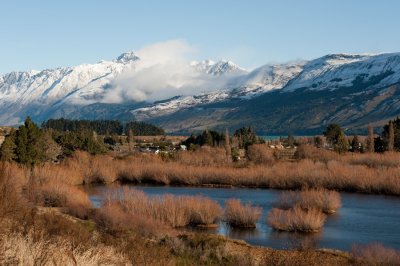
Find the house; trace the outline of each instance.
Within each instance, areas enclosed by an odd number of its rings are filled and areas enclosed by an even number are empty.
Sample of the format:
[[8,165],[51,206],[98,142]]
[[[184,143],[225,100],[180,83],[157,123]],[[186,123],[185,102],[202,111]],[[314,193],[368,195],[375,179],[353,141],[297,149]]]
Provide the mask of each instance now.
[[184,151],[188,150],[187,149],[187,146],[185,145],[180,145],[180,149]]

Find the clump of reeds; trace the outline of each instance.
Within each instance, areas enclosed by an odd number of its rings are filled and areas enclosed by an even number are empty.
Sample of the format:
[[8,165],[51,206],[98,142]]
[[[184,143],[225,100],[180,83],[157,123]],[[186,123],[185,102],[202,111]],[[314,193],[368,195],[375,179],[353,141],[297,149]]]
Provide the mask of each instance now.
[[222,212],[221,206],[216,202],[210,199],[200,196],[180,196],[166,195],[155,197],[149,197],[142,191],[126,187],[110,195],[104,205],[111,205],[116,204],[120,206],[126,213],[142,217],[147,217],[161,222],[172,227],[182,227],[190,225],[209,226],[214,225],[220,217]]
[[230,199],[225,202],[225,208],[224,219],[227,223],[233,227],[252,228],[256,227],[256,222],[260,219],[262,212],[262,208],[260,207],[253,206],[249,203],[243,204],[237,199]]
[[38,205],[49,207],[65,207],[69,213],[80,218],[86,218],[88,210],[92,208],[91,202],[87,194],[83,191],[77,187],[64,183],[60,180],[56,179],[46,179],[44,180],[38,180],[32,181],[29,185],[28,195],[29,200]]
[[317,232],[323,227],[326,217],[319,209],[311,208],[305,210],[299,206],[294,206],[296,207],[286,210],[279,209],[277,208],[273,208],[268,215],[267,222],[270,226],[277,230],[294,232],[292,231],[309,232]]
[[317,188],[313,189],[304,189],[300,191],[289,191],[281,193],[280,197],[275,205],[279,208],[283,209],[287,209],[292,208],[297,205],[304,209],[308,209],[315,208],[320,210],[325,213],[329,214],[334,213],[341,207],[341,200],[340,195],[338,192],[321,188]]

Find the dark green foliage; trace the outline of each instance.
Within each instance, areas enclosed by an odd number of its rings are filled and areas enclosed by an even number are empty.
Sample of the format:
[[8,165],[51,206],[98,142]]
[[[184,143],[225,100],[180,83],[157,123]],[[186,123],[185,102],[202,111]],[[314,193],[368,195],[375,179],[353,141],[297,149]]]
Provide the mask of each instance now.
[[336,124],[330,124],[326,129],[324,133],[323,133],[327,139],[327,141],[331,144],[335,151],[342,153],[348,151],[348,142],[344,133],[340,126]]
[[255,144],[262,143],[263,141],[258,137],[253,129],[249,127],[243,127],[235,131],[234,136],[238,140],[238,144],[240,149],[247,149],[248,146]]
[[323,141],[321,137],[317,136],[315,137],[314,138],[314,143],[316,147],[321,148],[323,145]]
[[16,138],[16,130],[11,130],[10,134],[7,136],[6,136],[4,141],[0,149],[0,159],[3,161],[10,161],[16,159],[16,146],[15,142]]
[[131,130],[134,136],[153,136],[164,135],[165,133],[163,129],[154,125],[147,123],[143,122],[131,121],[133,122],[128,122],[125,126],[125,134],[129,135],[128,134],[129,130]]
[[201,133],[201,134],[196,136],[192,135],[187,139],[183,142],[183,144],[190,148],[195,146],[197,145],[201,146],[205,145],[212,146],[221,146],[225,144],[225,135],[221,133],[214,131],[206,130]]
[[376,152],[383,153],[385,150],[385,143],[383,139],[379,136],[374,139],[374,151]]
[[62,147],[63,154],[67,155],[71,155],[75,150],[83,150],[88,152],[92,154],[99,154],[104,153],[108,150],[103,143],[95,139],[93,132],[86,131],[74,132],[62,132],[56,131],[53,133],[53,137],[58,144]]
[[390,123],[392,123],[394,134],[394,141],[393,146],[395,151],[400,151],[400,118],[398,117],[392,121],[390,121],[385,125],[384,125],[382,133],[382,141],[385,143],[383,144],[386,151],[388,147],[390,134],[389,135],[390,129],[389,131],[390,125],[389,127]]
[[114,120],[72,120],[62,118],[58,119],[51,119],[42,123],[42,128],[49,128],[60,131],[75,131],[73,132],[82,131],[94,131],[99,134],[103,135],[107,134],[116,134],[121,135],[123,132],[123,126],[120,121]]
[[46,158],[45,150],[43,148],[44,141],[43,138],[43,133],[37,125],[33,123],[29,116],[25,121],[24,125],[20,126],[16,134],[16,138],[15,142],[16,146],[16,153],[17,161],[23,164],[33,165],[44,161]]
[[351,146],[350,149],[351,152],[360,152],[358,153],[364,152],[364,147],[360,141],[359,140],[357,135],[354,135],[350,145]]
[[47,121],[42,123],[42,128],[52,129],[63,132],[70,131],[77,132],[88,131],[92,132],[93,131],[101,135],[122,135],[122,133],[128,134],[129,130],[133,131],[133,135],[139,136],[164,135],[165,133],[163,129],[154,125],[148,123],[135,121],[129,122],[124,126],[120,121],[114,120],[71,120],[62,118],[60,119],[51,119]]
[[106,144],[111,145],[115,145],[119,142],[118,141],[115,137],[111,136],[106,136],[108,137],[105,137],[103,141]]

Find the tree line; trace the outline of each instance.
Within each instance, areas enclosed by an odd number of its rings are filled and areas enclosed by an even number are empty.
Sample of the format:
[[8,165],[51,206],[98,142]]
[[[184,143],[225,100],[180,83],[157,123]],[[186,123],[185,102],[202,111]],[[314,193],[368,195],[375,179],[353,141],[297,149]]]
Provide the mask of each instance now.
[[[17,129],[12,129],[5,139],[0,149],[0,159],[3,161],[15,161],[22,164],[29,165],[33,165],[48,161],[56,161],[66,156],[72,155],[74,151],[79,150],[86,151],[94,155],[99,154],[106,153],[109,147],[106,144],[112,145],[116,143],[110,143],[111,136],[121,135],[125,129],[128,133],[128,136],[139,135],[159,135],[164,134],[164,130],[153,125],[142,122],[130,122],[123,126],[119,121],[107,120],[90,121],[85,120],[52,119],[43,123],[41,127],[37,126],[28,116],[23,124]],[[99,137],[102,133],[105,137]]]
[[[396,119],[388,121],[384,126],[381,135],[375,136],[373,128],[371,125],[368,126],[367,131],[368,132],[367,136],[366,141],[362,142],[357,135],[354,135],[350,141],[346,136],[343,130],[340,126],[336,124],[329,124],[323,134],[333,149],[339,153],[348,152],[346,151],[355,152],[375,152],[396,151],[400,151],[400,119],[398,116]],[[315,142],[316,146],[321,146],[321,140],[316,137]]]
[[42,123],[42,128],[51,129],[64,132],[68,131],[77,132],[88,131],[95,132],[100,135],[122,135],[124,132],[127,136],[130,130],[134,136],[145,136],[164,135],[165,131],[161,128],[151,124],[143,122],[133,121],[124,124],[117,120],[72,120],[61,118],[59,119],[51,119],[46,121]]

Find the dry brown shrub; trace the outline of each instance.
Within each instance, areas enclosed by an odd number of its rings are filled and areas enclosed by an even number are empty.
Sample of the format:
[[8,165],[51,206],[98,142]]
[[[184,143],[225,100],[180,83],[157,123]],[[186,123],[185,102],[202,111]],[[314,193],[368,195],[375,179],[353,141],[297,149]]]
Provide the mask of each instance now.
[[268,215],[267,222],[270,226],[277,230],[286,231],[316,232],[320,230],[323,227],[326,217],[322,212],[318,209],[311,208],[307,210],[302,209],[300,206],[295,206],[294,208],[286,210],[276,209],[278,208],[273,208]]
[[288,209],[292,208],[297,205],[304,209],[308,209],[315,208],[320,210],[325,213],[333,213],[337,211],[341,206],[340,194],[338,192],[321,188],[314,189],[304,189],[300,191],[290,191],[282,192],[276,204],[277,207],[283,209]]
[[214,224],[218,221],[222,214],[222,209],[220,205],[215,201],[205,197],[201,196],[185,196],[183,198],[189,211],[190,217],[190,224],[195,225],[205,225],[205,226]]
[[[188,157],[181,161],[163,161],[160,156],[149,154],[141,154],[120,158],[113,158],[109,156],[92,156],[86,153],[78,152],[72,157],[57,165],[45,164],[34,169],[33,174],[49,178],[57,178],[68,184],[79,184],[95,182],[102,182],[109,183],[119,180],[125,182],[196,186],[197,185],[212,185],[258,187],[284,189],[293,189],[297,190],[306,187],[316,188],[321,187],[328,189],[367,193],[400,195],[400,167],[395,163],[391,164],[388,162],[395,162],[400,155],[393,153],[389,153],[382,155],[371,155],[375,163],[365,162],[369,155],[360,154],[354,155],[342,155],[316,148],[304,146],[307,150],[309,148],[316,154],[309,157],[314,159],[304,159],[294,162],[286,162],[276,161],[269,165],[245,165],[238,167],[234,164],[228,164],[225,159],[220,164],[219,159],[212,163],[214,152],[217,158],[221,155],[221,161],[224,156],[224,149],[205,148],[211,151],[198,151],[208,155],[203,158],[195,159],[196,152],[181,153]],[[378,166],[380,161],[386,167]],[[321,156],[317,153],[327,153]]]
[[234,227],[240,227],[247,228],[256,227],[256,222],[260,219],[262,212],[262,208],[253,206],[249,203],[243,204],[237,199],[230,199],[225,202],[225,209],[224,220],[230,225]]
[[275,162],[274,151],[273,149],[270,149],[267,145],[263,144],[255,144],[248,147],[247,155],[249,159],[255,163],[260,164],[271,165]]
[[145,217],[156,220],[172,227],[183,227],[190,224],[197,225],[208,225],[216,223],[219,218],[220,218],[222,210],[218,203],[210,199],[199,196],[181,196],[165,195],[157,197],[149,197],[142,191],[126,187],[123,189],[116,188],[107,198],[105,205],[110,206],[118,205],[125,213],[139,217]]
[[360,258],[372,265],[400,265],[400,251],[384,246],[380,243],[370,243],[372,244],[359,245],[361,244],[356,244],[352,246],[352,254],[356,257]]
[[227,159],[226,150],[223,148],[213,148],[208,146],[204,146],[200,148],[193,151],[183,151],[178,153],[174,161],[187,165],[198,166],[220,166],[229,164]]
[[110,183],[114,182],[117,178],[117,169],[115,161],[111,156],[103,155],[96,156],[92,156],[90,162],[89,168],[86,174],[85,179],[85,183]]
[[76,247],[72,246],[68,241],[58,238],[51,238],[42,236],[38,237],[30,231],[25,235],[19,233],[12,233],[4,235],[0,241],[0,259],[1,264],[10,265],[93,265],[131,265],[125,256],[112,247],[103,245],[96,245],[90,248],[80,245]]
[[29,200],[38,205],[49,207],[65,207],[69,213],[80,218],[87,218],[88,211],[92,208],[91,202],[87,194],[82,190],[75,186],[70,185],[56,179],[40,179],[36,180],[32,180],[29,186],[29,191],[28,196]]
[[318,161],[327,162],[333,160],[338,160],[339,157],[344,155],[339,155],[338,153],[324,149],[315,147],[310,145],[300,145],[297,150],[297,154],[298,158],[303,159],[310,159],[314,161]]

